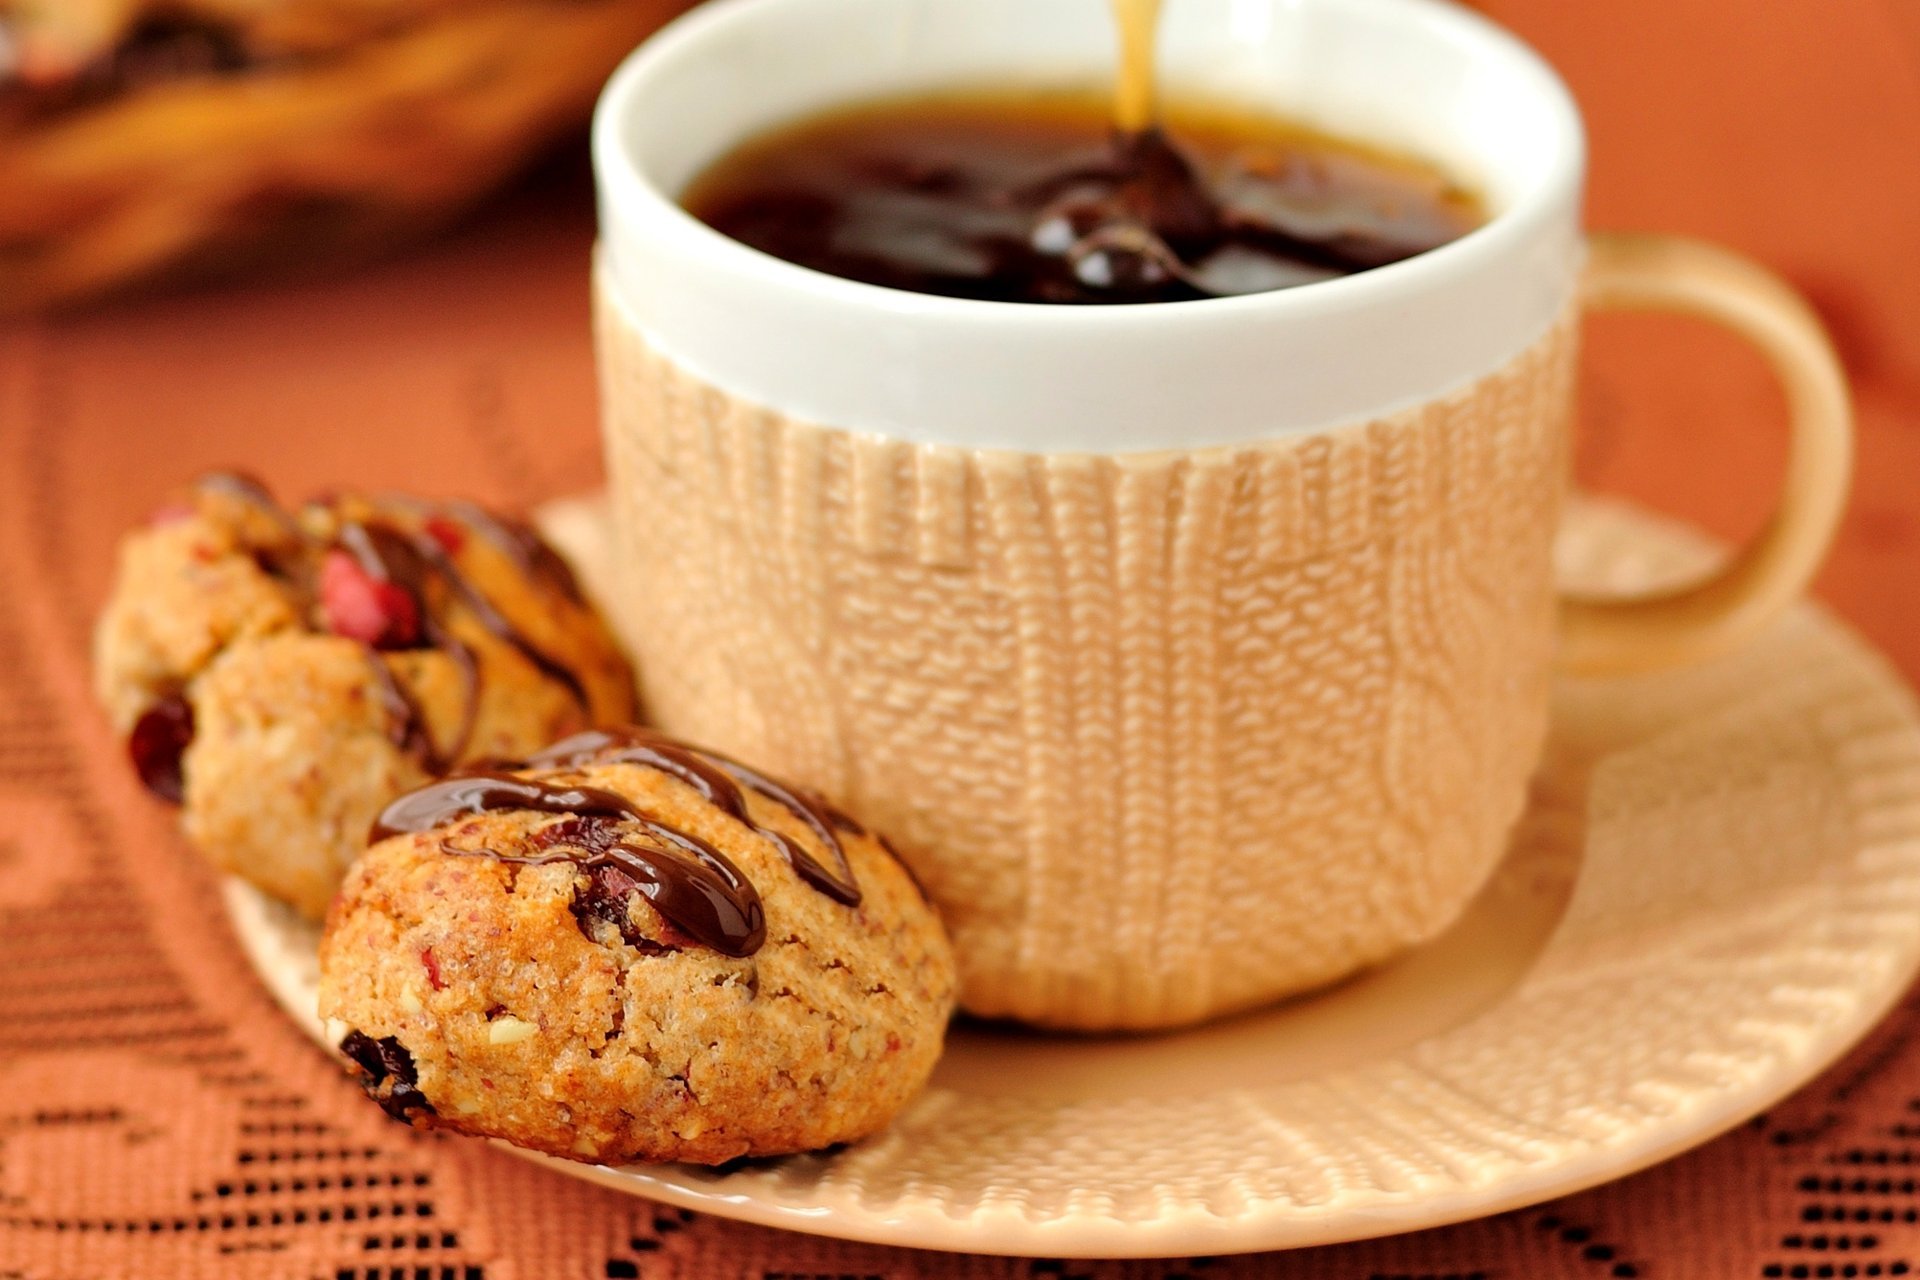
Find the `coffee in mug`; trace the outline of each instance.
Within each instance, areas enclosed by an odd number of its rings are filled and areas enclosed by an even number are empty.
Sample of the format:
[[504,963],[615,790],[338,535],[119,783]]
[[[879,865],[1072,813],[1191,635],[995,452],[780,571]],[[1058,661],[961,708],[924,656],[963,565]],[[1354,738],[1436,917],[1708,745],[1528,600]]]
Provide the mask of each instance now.
[[1020,95],[987,91],[871,103],[800,122],[744,143],[705,172],[681,198],[687,209],[716,230],[775,257],[844,278],[917,292],[1004,302],[1101,304],[1179,301],[1252,293],[1327,280],[1403,260],[1456,239],[1484,221],[1478,198],[1429,163],[1232,108],[1186,107],[1139,131],[1118,128],[1104,98],[1090,94]]

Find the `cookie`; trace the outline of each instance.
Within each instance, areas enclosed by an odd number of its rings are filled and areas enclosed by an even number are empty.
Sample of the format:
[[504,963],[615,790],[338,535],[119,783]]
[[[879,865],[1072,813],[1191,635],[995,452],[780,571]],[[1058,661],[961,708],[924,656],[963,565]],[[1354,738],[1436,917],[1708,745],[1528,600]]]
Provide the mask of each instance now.
[[318,919],[381,808],[395,796],[474,760],[515,757],[590,725],[625,721],[634,713],[630,671],[607,630],[558,557],[525,526],[468,504],[346,496],[286,511],[259,485],[241,476],[206,477],[123,543],[117,578],[96,632],[96,691],[149,789],[181,806],[184,831],[215,863]]
[[956,995],[955,962],[939,919],[884,841],[820,800],[730,760],[644,731],[581,735],[518,767],[453,777],[393,802],[375,829],[381,838],[352,869],[330,914],[321,948],[320,1008],[331,1035],[377,1101],[407,1123],[497,1138],[560,1157],[611,1164],[641,1161],[721,1162],[805,1151],[853,1141],[881,1129],[923,1086],[937,1060]]

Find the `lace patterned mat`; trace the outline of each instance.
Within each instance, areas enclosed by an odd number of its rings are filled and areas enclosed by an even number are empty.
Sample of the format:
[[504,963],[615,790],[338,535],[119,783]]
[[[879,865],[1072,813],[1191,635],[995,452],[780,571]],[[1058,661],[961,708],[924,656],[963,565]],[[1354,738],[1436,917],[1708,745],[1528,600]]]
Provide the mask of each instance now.
[[[1100,1037],[1030,1035],[962,1022],[930,1087],[883,1135],[838,1153],[717,1171],[685,1166],[612,1170],[546,1160],[556,1171],[692,1209],[838,1237],[948,1249],[1102,1257],[1234,1252],[1359,1238],[1490,1213],[1632,1171],[1745,1120],[1845,1051],[1905,988],[1920,960],[1920,728],[1910,696],[1883,664],[1816,609],[1804,607],[1745,651],[1700,669],[1632,680],[1562,684],[1545,762],[1505,863],[1455,928],[1415,954],[1324,992],[1177,1035]],[[1563,576],[1591,591],[1619,590],[1699,569],[1711,556],[1699,543],[1622,506],[1583,505],[1563,538]],[[241,944],[282,1007],[318,1041],[316,929],[236,880],[226,898]],[[570,502],[547,507],[545,524],[598,592],[612,587],[610,534],[599,504]]]
[[[0,1277],[510,1280],[514,1277],[1126,1277],[1806,1277],[1906,1276],[1920,1260],[1920,1004],[1905,1002],[1846,1060],[1764,1115],[1700,1150],[1561,1202],[1435,1231],[1284,1255],[1123,1263],[971,1258],[835,1242],[687,1213],[560,1178],[480,1143],[415,1137],[385,1121],[272,1004],[231,937],[214,880],[186,855],[170,820],[131,783],[87,693],[86,638],[116,536],[178,478],[210,465],[244,462],[290,493],[346,484],[405,486],[527,506],[597,480],[585,285],[589,224],[577,188],[568,213],[536,203],[409,260],[334,283],[173,299],[0,331]],[[1920,326],[1920,264],[1884,252],[1920,207],[1919,25],[1893,0],[1768,7],[1763,20],[1732,0],[1625,0],[1606,6],[1491,0],[1481,6],[1535,40],[1574,82],[1596,134],[1596,221],[1686,228],[1728,237],[1813,288],[1859,378],[1864,457],[1854,514],[1821,592],[1909,673],[1920,672],[1920,626],[1910,582],[1920,527],[1911,483],[1920,466],[1912,369]],[[1707,342],[1657,328],[1657,345],[1593,347],[1582,471],[1595,488],[1628,491],[1737,535],[1775,474],[1774,403],[1764,378]],[[1836,201],[1854,210],[1855,235],[1828,234]],[[1745,150],[1711,148],[1722,136],[1772,140]]]

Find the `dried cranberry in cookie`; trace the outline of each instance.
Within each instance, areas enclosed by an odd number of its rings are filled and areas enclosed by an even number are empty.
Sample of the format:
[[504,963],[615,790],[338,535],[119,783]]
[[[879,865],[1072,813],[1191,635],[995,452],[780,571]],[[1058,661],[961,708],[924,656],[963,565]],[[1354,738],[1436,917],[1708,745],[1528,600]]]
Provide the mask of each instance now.
[[628,718],[633,710],[630,673],[605,627],[552,552],[525,526],[477,507],[396,497],[334,496],[290,512],[248,476],[223,472],[205,477],[122,541],[118,577],[96,633],[96,686],[143,782],[161,798],[181,804],[186,832],[216,863],[316,917],[322,914],[373,818],[392,797],[466,763],[521,755],[558,735]]
[[939,920],[885,842],[817,797],[729,759],[641,730],[577,735],[520,767],[453,776],[394,801],[373,827],[374,845],[352,869],[330,915],[321,949],[321,1010],[333,1038],[375,1100],[407,1123],[499,1138],[554,1155],[606,1163],[673,1160],[711,1163],[796,1152],[857,1140],[883,1127],[923,1086],[939,1054],[957,986],[952,952]]

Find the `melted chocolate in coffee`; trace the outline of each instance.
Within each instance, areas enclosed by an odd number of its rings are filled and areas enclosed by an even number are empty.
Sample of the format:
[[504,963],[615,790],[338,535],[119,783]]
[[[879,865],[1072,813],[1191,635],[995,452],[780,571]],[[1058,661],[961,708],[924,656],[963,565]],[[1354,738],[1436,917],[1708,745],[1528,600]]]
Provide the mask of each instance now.
[[397,799],[380,815],[368,837],[374,842],[398,834],[428,832],[464,817],[494,811],[528,811],[591,820],[573,829],[571,847],[550,846],[553,851],[519,855],[488,849],[469,849],[443,842],[445,852],[531,866],[571,861],[591,873],[610,869],[625,877],[669,924],[696,942],[728,956],[743,957],[755,953],[765,941],[764,913],[759,893],[726,856],[700,838],[657,819],[620,795],[590,786],[559,785],[488,771],[448,778]]
[[873,104],[809,120],[749,142],[703,173],[682,197],[686,208],[715,229],[776,257],[837,276],[915,292],[1007,302],[1092,304],[1182,301],[1259,292],[1338,277],[1399,261],[1459,238],[1483,219],[1475,199],[1426,166],[1257,117],[1194,113],[1142,128],[1116,128],[1099,98],[1043,99],[984,93]]

